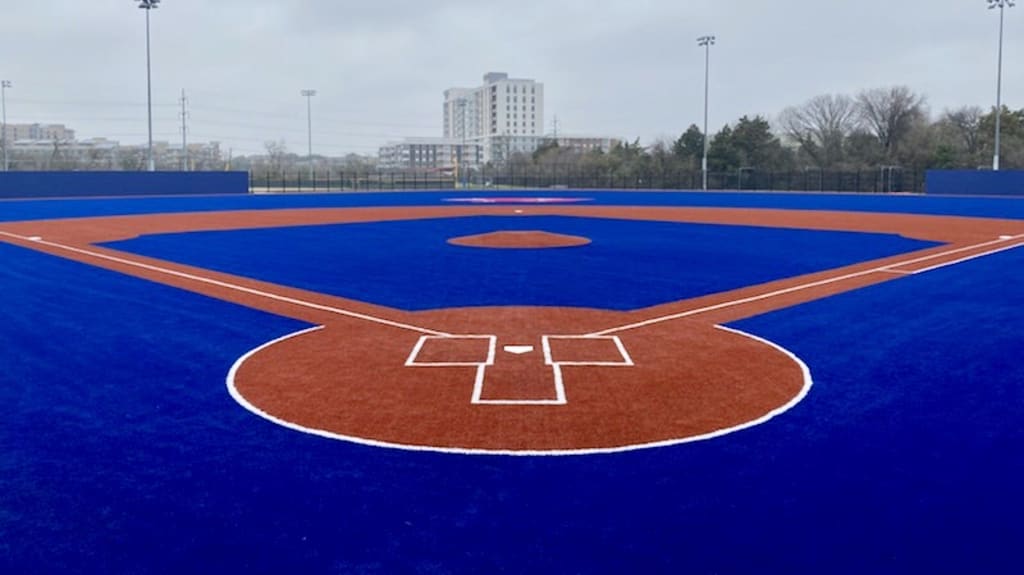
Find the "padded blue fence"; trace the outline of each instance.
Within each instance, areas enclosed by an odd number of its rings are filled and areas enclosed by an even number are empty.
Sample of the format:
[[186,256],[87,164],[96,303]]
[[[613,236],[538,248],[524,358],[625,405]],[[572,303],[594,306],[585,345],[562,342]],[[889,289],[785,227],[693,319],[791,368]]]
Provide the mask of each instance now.
[[1020,196],[1024,196],[1024,170],[989,171],[971,170],[929,170],[926,175],[926,194],[962,195]]
[[148,196],[174,196],[228,194],[247,194],[249,190],[247,172],[90,172],[0,172],[0,198],[38,198]]

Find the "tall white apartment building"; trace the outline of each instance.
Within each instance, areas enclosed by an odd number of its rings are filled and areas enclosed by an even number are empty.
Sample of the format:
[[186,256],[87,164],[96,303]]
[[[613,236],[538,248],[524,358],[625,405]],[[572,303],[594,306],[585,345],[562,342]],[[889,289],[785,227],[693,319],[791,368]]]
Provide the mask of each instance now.
[[514,153],[532,153],[542,142],[544,125],[544,85],[534,80],[509,78],[507,73],[492,72],[485,75],[483,85],[475,88],[452,88],[445,91],[444,114],[444,137],[476,143],[483,149],[483,162],[502,162]]

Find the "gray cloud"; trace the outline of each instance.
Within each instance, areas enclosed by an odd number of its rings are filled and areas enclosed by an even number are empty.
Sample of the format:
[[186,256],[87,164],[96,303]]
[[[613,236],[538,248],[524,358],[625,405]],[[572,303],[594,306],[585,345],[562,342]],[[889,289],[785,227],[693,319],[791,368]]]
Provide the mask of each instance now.
[[[499,70],[545,82],[548,126],[556,113],[564,131],[654,140],[675,135],[702,118],[703,56],[695,37],[712,32],[719,40],[712,53],[712,125],[717,127],[744,114],[774,115],[819,93],[853,93],[869,87],[905,84],[926,96],[933,111],[966,104],[993,105],[997,19],[980,0],[837,1],[591,0],[498,2],[459,0],[385,0],[370,2],[291,0],[166,0],[152,13],[155,116],[157,139],[178,139],[176,98],[183,87],[191,99],[190,138],[221,141],[238,153],[259,153],[267,140],[285,139],[292,149],[304,148],[305,106],[298,90],[314,87],[315,146],[324,154],[371,153],[383,142],[406,135],[439,135],[442,91],[449,86],[475,85],[486,71]],[[8,94],[9,122],[64,122],[86,137],[107,136],[135,143],[145,139],[144,14],[127,0],[51,0],[47,3],[0,0],[0,76],[16,84]],[[1024,107],[1024,6],[1008,10],[1004,99],[1012,108]]]

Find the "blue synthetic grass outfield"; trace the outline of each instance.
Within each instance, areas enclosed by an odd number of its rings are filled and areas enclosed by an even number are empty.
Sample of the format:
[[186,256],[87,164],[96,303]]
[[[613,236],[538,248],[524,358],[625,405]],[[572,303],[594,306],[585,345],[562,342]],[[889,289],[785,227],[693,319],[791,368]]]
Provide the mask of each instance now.
[[[208,269],[410,311],[461,307],[527,305],[633,310],[837,268],[939,245],[896,235],[553,216],[470,217],[151,235],[103,244],[110,248]],[[483,249],[448,244],[449,239],[490,233],[498,231],[541,231],[587,238],[593,241],[585,246],[549,249]]]
[[0,244],[2,403],[8,409],[0,426],[0,573],[395,572],[1014,573],[1020,566],[1024,471],[1020,450],[1024,402],[1021,324],[1024,318],[1024,248],[792,308],[734,324],[791,348],[808,362],[817,381],[810,395],[793,410],[763,426],[708,442],[620,455],[560,459],[476,457],[411,453],[363,447],[306,436],[275,426],[240,409],[228,396],[222,379],[236,356],[268,339],[301,328],[302,324],[163,286]]
[[345,207],[472,205],[445,201],[453,198],[546,197],[587,199],[582,205],[719,207],[847,211],[885,213],[906,213],[1024,219],[1024,203],[1017,198],[928,196],[857,194],[741,192],[648,191],[617,192],[576,190],[544,190],[459,191],[259,195],[237,196],[121,198],[38,200],[0,200],[0,222],[61,218],[234,210]]
[[813,369],[817,385],[797,408],[766,425],[714,441],[624,455],[547,460],[410,454],[309,438],[262,421],[237,407],[224,390],[223,375],[239,353],[303,324],[105,271],[0,244],[0,366],[0,401],[9,408],[0,427],[0,573],[360,572],[467,572],[1016,573],[1019,563],[1024,463],[1019,455],[1024,409],[1021,321],[1024,317],[1024,249],[1016,250],[740,322],[735,326],[772,339],[800,354]]

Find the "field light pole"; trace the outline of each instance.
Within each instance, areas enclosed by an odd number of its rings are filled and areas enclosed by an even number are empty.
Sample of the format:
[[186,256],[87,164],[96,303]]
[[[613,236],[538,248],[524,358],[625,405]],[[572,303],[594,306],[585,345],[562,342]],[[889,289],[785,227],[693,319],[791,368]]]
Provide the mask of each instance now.
[[988,0],[989,10],[998,8],[1000,12],[999,43],[998,54],[997,89],[996,112],[995,137],[995,146],[993,162],[993,171],[999,171],[1000,167],[1001,125],[1001,97],[1004,23],[1005,8],[1015,6],[1015,0]]
[[2,165],[5,172],[9,170],[8,153],[8,145],[6,129],[7,129],[6,114],[6,89],[11,88],[13,84],[8,80],[0,80],[0,114],[2,114],[0,126],[0,143],[3,147],[3,161]]
[[147,101],[148,123],[148,140],[147,157],[148,171],[155,171],[155,162],[153,152],[153,132],[152,109],[151,69],[150,48],[150,11],[158,7],[160,0],[139,0],[139,8],[146,10],[146,54],[147,76]]
[[312,154],[311,119],[311,98],[317,94],[316,90],[304,89],[306,90],[301,90],[301,95],[307,99],[307,123],[308,155],[308,159],[310,180],[312,181],[314,177],[314,171]]
[[457,172],[459,185],[465,189],[466,186],[465,170],[466,172],[465,160],[466,130],[467,132],[466,119],[466,101],[464,97],[459,100],[461,132],[461,143],[457,157]]
[[705,48],[705,88],[704,111],[703,146],[702,171],[702,189],[707,192],[708,186],[708,151],[709,147],[708,126],[709,92],[709,75],[710,53],[710,47],[716,43],[716,36],[709,35],[698,38],[698,45]]

